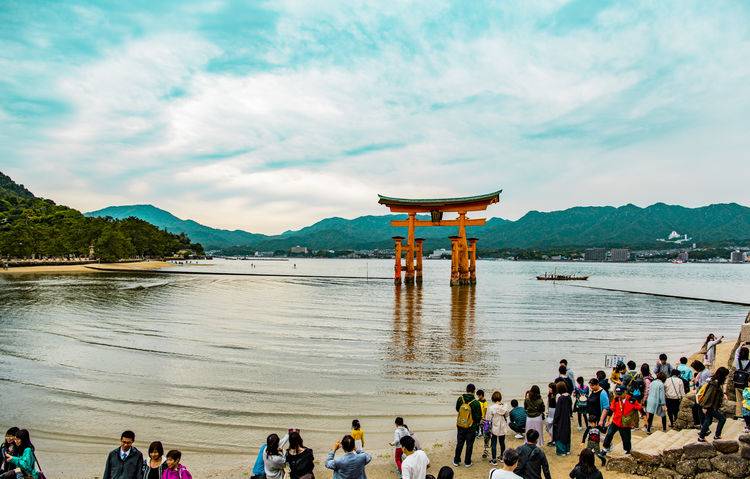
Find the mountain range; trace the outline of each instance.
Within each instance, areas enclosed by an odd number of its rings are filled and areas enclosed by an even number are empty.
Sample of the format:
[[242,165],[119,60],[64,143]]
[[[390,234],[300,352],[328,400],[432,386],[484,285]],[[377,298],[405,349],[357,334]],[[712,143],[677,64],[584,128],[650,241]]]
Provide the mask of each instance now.
[[[673,231],[687,234],[698,244],[750,243],[750,208],[734,203],[716,204],[695,208],[657,203],[644,208],[630,204],[619,207],[607,206],[576,207],[559,211],[547,212],[531,211],[516,221],[491,217],[483,227],[468,228],[468,234],[479,238],[480,249],[556,249],[600,246],[605,247],[666,247],[656,239],[665,238]],[[327,218],[299,230],[287,231],[279,235],[266,235],[238,230],[215,229],[190,220],[184,220],[152,205],[130,205],[126,206],[114,206],[87,213],[87,216],[121,219],[132,217],[142,219],[172,233],[185,233],[192,241],[200,243],[208,250],[257,250],[262,251],[285,250],[298,244],[313,249],[371,249],[392,247],[392,236],[405,234],[404,228],[390,227],[390,220],[406,217],[402,215],[363,216],[351,219],[337,217]],[[455,234],[455,228],[445,227],[418,228],[417,235],[425,238],[425,250],[449,246],[448,236]]]

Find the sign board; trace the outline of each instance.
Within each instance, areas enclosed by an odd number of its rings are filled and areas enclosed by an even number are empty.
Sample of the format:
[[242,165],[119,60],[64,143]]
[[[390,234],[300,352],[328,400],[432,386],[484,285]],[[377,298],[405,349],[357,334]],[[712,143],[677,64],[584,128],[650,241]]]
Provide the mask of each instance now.
[[620,362],[625,363],[627,358],[626,355],[605,355],[605,363],[604,368],[613,368]]

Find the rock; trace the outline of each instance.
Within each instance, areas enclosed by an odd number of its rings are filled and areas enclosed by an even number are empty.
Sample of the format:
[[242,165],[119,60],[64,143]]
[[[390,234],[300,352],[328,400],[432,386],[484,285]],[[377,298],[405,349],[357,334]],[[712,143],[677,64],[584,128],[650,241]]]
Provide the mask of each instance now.
[[721,411],[728,417],[733,417],[735,413],[736,402],[731,400],[724,400],[722,404],[722,406]]
[[683,446],[678,446],[680,447],[668,448],[662,452],[662,461],[663,465],[667,467],[674,468],[677,462],[681,459],[683,452]]
[[739,341],[743,342],[750,341],[750,324],[744,324],[741,328],[740,336]]
[[631,455],[637,460],[643,463],[654,465],[658,465],[661,461],[661,454],[652,450],[648,451],[644,451],[632,450]]
[[683,449],[683,459],[687,459],[710,458],[716,456],[717,453],[712,444],[707,442],[693,442],[685,445]]
[[614,457],[608,458],[606,469],[621,472],[627,474],[634,474],[637,468],[637,462],[630,455],[626,455],[621,457]]
[[711,463],[715,469],[733,478],[745,478],[750,476],[750,461],[741,457],[735,453],[730,455],[720,455],[710,460]]
[[713,469],[712,464],[710,459],[706,458],[701,458],[696,461],[696,467],[697,471],[701,472],[710,471]]
[[697,469],[697,460],[684,460],[677,462],[674,468],[677,473],[687,476],[691,476],[696,473]]
[[681,475],[669,469],[661,467],[657,469],[649,476],[653,479],[680,479]]
[[721,440],[717,440],[713,441],[713,445],[716,450],[723,454],[732,454],[738,452],[739,448],[739,442],[732,440],[727,440],[723,439]]
[[706,472],[700,473],[695,476],[695,479],[729,479],[729,476],[726,475],[720,472],[714,471],[710,471],[712,472]]
[[742,458],[750,460],[750,446],[747,445],[743,445],[741,449],[741,453],[740,454]]
[[744,443],[746,444],[750,444],[750,434],[746,434],[748,433],[744,434],[741,434],[739,437],[739,441]]

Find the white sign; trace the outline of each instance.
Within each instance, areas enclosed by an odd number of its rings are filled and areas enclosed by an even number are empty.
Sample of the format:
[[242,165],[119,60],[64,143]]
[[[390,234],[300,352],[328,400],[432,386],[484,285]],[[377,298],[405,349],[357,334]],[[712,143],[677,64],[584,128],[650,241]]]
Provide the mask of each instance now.
[[624,355],[605,355],[605,368],[613,368],[620,362],[625,363],[627,357]]

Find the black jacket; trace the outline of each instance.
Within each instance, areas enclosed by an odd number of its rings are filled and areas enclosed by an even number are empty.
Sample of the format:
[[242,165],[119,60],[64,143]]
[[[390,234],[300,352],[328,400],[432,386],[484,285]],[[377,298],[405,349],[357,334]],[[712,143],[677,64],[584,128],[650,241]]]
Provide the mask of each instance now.
[[525,444],[516,449],[519,455],[518,464],[515,470],[515,473],[525,479],[541,479],[543,472],[545,479],[551,479],[551,475],[548,463],[545,454],[537,445]]
[[603,479],[601,472],[595,468],[593,472],[588,473],[584,471],[580,465],[576,465],[569,475],[570,479]]
[[286,460],[290,468],[290,479],[298,479],[307,474],[313,473],[314,467],[314,457],[312,449],[308,448],[298,454],[294,455],[287,453]]
[[120,448],[111,451],[107,459],[104,472],[102,479],[142,479],[142,474],[144,459],[142,453],[134,447],[132,447],[130,453],[124,461],[120,458]]

